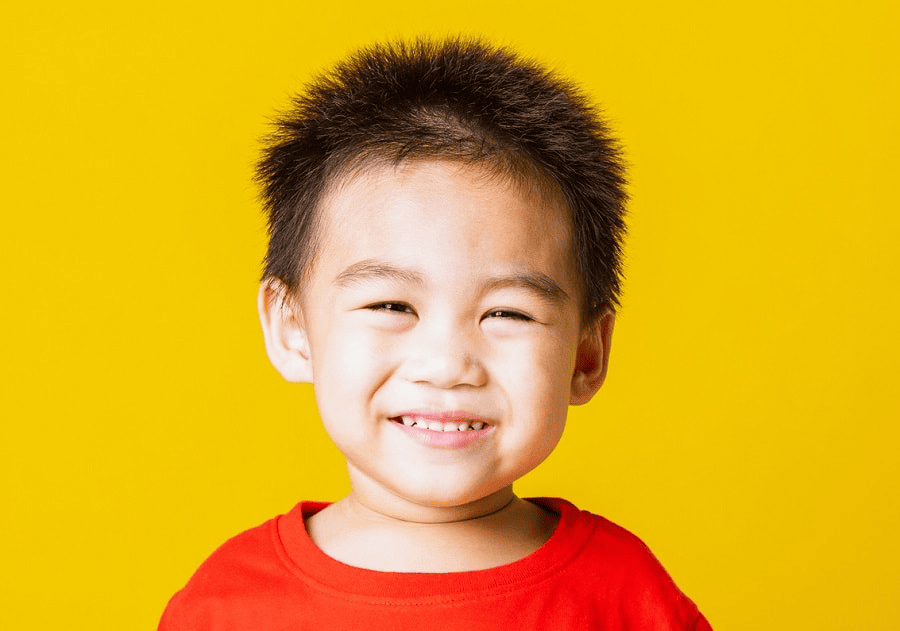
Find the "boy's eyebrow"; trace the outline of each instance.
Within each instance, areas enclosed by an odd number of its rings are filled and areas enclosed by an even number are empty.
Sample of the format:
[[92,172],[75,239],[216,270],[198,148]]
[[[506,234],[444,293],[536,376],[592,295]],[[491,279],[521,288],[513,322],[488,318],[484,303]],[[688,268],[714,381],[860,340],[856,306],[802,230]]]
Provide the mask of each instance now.
[[425,285],[424,276],[415,271],[398,267],[385,262],[368,259],[351,265],[342,271],[333,281],[336,285],[344,287],[369,280],[388,280],[396,282],[420,285]]
[[[345,287],[371,280],[382,280],[419,285],[425,285],[425,276],[416,271],[396,266],[389,263],[372,259],[367,259],[349,266],[333,280],[336,285]],[[521,288],[534,294],[551,305],[557,306],[569,300],[569,295],[551,278],[544,274],[530,270],[511,274],[491,277],[482,289],[486,292],[506,288]]]
[[566,302],[569,297],[568,293],[564,290],[550,277],[536,271],[522,271],[524,272],[490,278],[486,286],[486,291],[505,288],[521,288],[534,294],[552,306],[559,306]]

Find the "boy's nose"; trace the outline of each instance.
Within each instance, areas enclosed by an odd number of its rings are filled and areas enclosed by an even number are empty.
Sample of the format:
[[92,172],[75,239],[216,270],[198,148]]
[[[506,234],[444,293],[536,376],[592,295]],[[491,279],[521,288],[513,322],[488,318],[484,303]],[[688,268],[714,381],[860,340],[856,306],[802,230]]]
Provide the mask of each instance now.
[[455,334],[422,336],[417,340],[411,340],[413,348],[405,364],[405,377],[413,382],[426,383],[442,388],[451,388],[462,385],[473,386],[484,386],[487,380],[487,372],[479,357],[475,344],[465,339],[465,335]]

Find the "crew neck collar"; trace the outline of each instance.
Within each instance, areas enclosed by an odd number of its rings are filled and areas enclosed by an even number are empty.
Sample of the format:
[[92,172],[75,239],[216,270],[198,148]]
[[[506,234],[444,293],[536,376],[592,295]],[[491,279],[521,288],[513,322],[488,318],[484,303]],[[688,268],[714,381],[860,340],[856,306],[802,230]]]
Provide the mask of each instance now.
[[303,502],[277,520],[277,545],[281,558],[292,572],[307,583],[346,599],[357,599],[369,602],[379,599],[398,603],[450,602],[484,597],[492,593],[508,592],[538,582],[559,571],[574,559],[590,537],[591,531],[584,520],[578,520],[580,511],[568,501],[555,498],[528,498],[531,502],[560,516],[560,520],[551,536],[541,547],[522,559],[490,569],[448,573],[397,573],[356,568],[333,559],[320,550],[309,536],[303,521],[326,507],[329,503]]

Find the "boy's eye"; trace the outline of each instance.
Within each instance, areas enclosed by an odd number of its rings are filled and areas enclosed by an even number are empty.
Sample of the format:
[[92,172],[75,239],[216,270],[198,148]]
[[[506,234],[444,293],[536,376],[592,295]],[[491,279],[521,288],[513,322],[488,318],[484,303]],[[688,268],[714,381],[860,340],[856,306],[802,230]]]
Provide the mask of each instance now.
[[381,302],[383,303],[378,303],[368,306],[367,308],[374,311],[380,311],[396,313],[413,313],[412,308],[406,304],[398,302]]
[[488,312],[485,316],[485,318],[499,318],[516,320],[529,321],[533,319],[519,312],[506,309],[496,309]]

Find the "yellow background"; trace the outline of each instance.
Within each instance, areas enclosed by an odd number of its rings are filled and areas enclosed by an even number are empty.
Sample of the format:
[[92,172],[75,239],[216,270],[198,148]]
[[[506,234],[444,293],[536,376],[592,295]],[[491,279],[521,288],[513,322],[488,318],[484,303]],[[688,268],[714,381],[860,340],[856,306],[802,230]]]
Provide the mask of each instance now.
[[219,543],[304,499],[336,499],[346,491],[342,461],[317,424],[310,388],[283,383],[265,359],[254,302],[265,231],[249,177],[266,121],[310,77],[361,44],[410,34],[484,33],[572,76],[601,102],[627,147],[633,194],[627,282],[607,385],[591,405],[574,411],[559,451],[517,487],[522,495],[559,494],[642,535],[717,629],[896,629],[900,594],[898,490],[898,164],[898,13],[895,2],[646,2],[522,3],[262,3],[164,2],[19,3],[4,10],[2,33],[2,231],[2,374],[2,572],[0,626],[5,629],[153,629],[168,598]]

